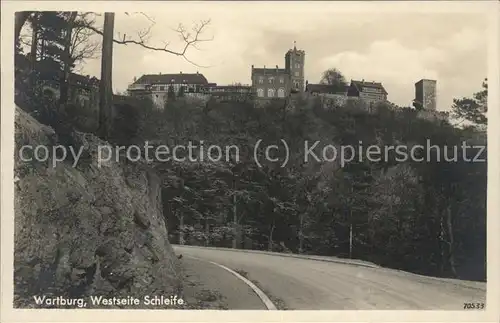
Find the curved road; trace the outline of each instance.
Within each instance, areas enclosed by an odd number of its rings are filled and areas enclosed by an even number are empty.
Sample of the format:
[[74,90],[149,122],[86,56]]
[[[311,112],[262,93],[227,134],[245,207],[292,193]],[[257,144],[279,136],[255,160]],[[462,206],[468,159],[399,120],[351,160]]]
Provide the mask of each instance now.
[[434,278],[384,268],[300,258],[283,256],[279,254],[253,253],[220,248],[221,249],[173,245],[175,252],[183,255],[183,262],[190,272],[194,272],[213,284],[229,301],[229,309],[267,309],[248,285],[225,269],[215,264],[219,264],[240,273],[259,287],[277,305],[278,309],[284,305],[287,309],[306,310],[366,310],[373,309],[382,310],[391,309],[412,310],[416,309],[439,310],[462,310],[465,302],[484,303],[486,298],[486,283]]

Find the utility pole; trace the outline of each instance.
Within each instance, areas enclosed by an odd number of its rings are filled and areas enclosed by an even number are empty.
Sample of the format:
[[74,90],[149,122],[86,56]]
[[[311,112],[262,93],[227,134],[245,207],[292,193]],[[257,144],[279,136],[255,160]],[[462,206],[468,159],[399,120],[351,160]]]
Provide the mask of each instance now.
[[233,249],[237,249],[238,241],[238,228],[237,207],[237,198],[236,194],[237,184],[237,174],[234,174],[237,168],[235,163],[235,168],[234,166],[232,176],[233,186],[233,194],[232,198],[233,210],[233,234],[232,247]]
[[184,214],[182,213],[179,218],[180,223],[179,224],[179,243],[180,245],[184,245],[185,242],[184,237]]
[[39,40],[39,33],[40,35],[38,24],[38,15],[39,14],[35,13],[32,16],[32,24],[31,22],[32,28],[32,38],[30,54],[31,62],[31,70],[34,71],[36,67],[37,55],[38,46]]
[[102,139],[108,139],[111,131],[111,113],[113,96],[112,83],[113,44],[114,24],[114,13],[107,12],[106,11],[104,21],[101,66],[101,76],[99,94],[99,133]]
[[233,194],[233,235],[232,248],[235,249],[237,248],[237,236],[238,232],[237,227],[237,211],[236,200],[236,196],[237,195]]
[[350,202],[348,208],[349,206],[349,222],[350,226],[349,231],[349,258],[352,259],[353,239],[353,223],[352,210],[353,204],[352,206],[353,198],[353,188],[351,185],[350,190],[350,196],[349,198]]
[[353,244],[352,246],[353,238],[353,226],[351,221],[350,225],[350,229],[349,242],[349,258],[352,259],[352,250]]
[[299,254],[302,254],[303,252],[303,232],[303,224],[304,216],[302,213],[299,217],[300,221],[299,234]]

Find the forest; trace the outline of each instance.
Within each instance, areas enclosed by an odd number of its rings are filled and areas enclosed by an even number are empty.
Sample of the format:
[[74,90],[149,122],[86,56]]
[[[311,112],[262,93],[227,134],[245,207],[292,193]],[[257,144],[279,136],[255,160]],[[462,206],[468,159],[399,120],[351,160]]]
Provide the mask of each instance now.
[[[335,256],[367,260],[385,266],[430,275],[484,280],[485,275],[487,151],[481,151],[486,142],[472,128],[458,129],[446,122],[438,123],[416,118],[416,110],[408,108],[392,109],[380,104],[375,115],[353,107],[337,107],[327,111],[317,104],[298,103],[295,109],[285,109],[285,104],[277,103],[258,109],[250,103],[218,103],[201,109],[177,100],[166,104],[165,110],[144,109],[135,117],[121,123],[130,127],[132,119],[136,121],[135,131],[126,130],[126,138],[115,139],[121,144],[142,143],[146,140],[157,145],[200,143],[240,147],[239,161],[201,162],[159,162],[154,166],[165,178],[163,194],[164,210],[174,243],[253,249]],[[379,162],[355,159],[342,167],[339,161],[304,161],[304,144],[306,140],[313,142],[317,140],[330,142],[339,147],[343,145],[374,145],[380,147],[402,145],[409,147],[430,143],[445,148],[439,152],[431,151],[425,162],[408,160],[401,163],[394,154]],[[257,140],[276,145],[282,138],[290,145],[290,162],[284,167],[261,156],[262,168],[253,161],[252,150]],[[463,142],[468,142],[471,147],[464,157],[461,149]],[[453,156],[454,147],[458,147],[456,161],[445,161],[445,157]],[[480,153],[483,162],[471,161]]]
[[[79,48],[69,41],[77,27],[99,34],[99,30],[87,21],[88,17],[79,13],[28,13],[25,19],[34,29],[31,54],[24,55],[19,40],[16,44],[17,57],[26,57],[34,64],[21,68],[16,60],[16,103],[44,123],[51,125],[60,133],[76,130],[94,132],[111,143],[123,145],[142,144],[146,141],[159,145],[198,143],[202,141],[220,146],[238,145],[241,152],[239,160],[212,162],[157,162],[151,165],[163,179],[162,197],[165,216],[172,243],[241,248],[333,256],[366,260],[383,266],[427,275],[486,281],[486,215],[487,163],[470,161],[481,148],[471,148],[465,157],[459,148],[457,161],[446,162],[443,157],[454,153],[444,150],[429,155],[426,162],[408,160],[401,162],[393,155],[379,162],[354,160],[342,167],[338,162],[304,162],[303,142],[319,140],[337,145],[374,145],[379,147],[425,145],[428,140],[434,144],[452,150],[466,142],[471,146],[487,146],[485,137],[487,85],[472,97],[454,100],[453,115],[469,120],[469,125],[460,127],[449,122],[434,122],[416,118],[416,108],[408,107],[396,109],[383,103],[376,106],[376,113],[369,113],[355,106],[342,106],[326,109],[316,100],[300,99],[292,106],[281,101],[273,102],[263,108],[256,108],[252,102],[209,102],[201,106],[187,101],[183,98],[170,98],[162,110],[155,109],[149,100],[143,98],[141,109],[123,106],[114,120],[109,119],[112,102],[111,82],[113,31],[100,43],[90,46],[88,40],[82,40]],[[68,102],[68,75],[75,68],[77,61],[91,55],[81,47],[102,58],[102,71],[99,87],[99,115],[95,116]],[[252,149],[258,139],[274,145],[282,139],[290,145],[290,159],[286,167],[280,167],[280,163],[264,162],[260,168],[253,160]],[[59,83],[61,96],[57,102],[48,101],[40,91],[39,81],[43,76],[37,67],[42,61]],[[99,129],[87,129],[81,125],[81,120],[94,117]],[[487,147],[482,153],[484,160],[487,154]]]

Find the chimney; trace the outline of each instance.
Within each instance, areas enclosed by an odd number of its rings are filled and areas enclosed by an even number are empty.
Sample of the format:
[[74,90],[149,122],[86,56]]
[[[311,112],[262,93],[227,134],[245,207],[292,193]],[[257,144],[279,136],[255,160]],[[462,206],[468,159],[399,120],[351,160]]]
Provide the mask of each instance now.
[[254,65],[253,64],[251,65],[252,69],[254,69]]
[[180,74],[182,74],[182,71],[180,71]]
[[161,75],[161,72],[158,74]]
[[363,78],[361,82],[364,83],[365,80]]
[[277,70],[279,68],[277,64],[276,67]]

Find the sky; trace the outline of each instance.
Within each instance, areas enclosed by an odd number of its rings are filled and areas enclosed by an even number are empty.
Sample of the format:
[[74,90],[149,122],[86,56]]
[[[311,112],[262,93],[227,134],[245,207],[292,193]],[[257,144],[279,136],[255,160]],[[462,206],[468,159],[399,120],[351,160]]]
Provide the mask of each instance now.
[[[481,82],[487,75],[487,18],[481,13],[376,13],[336,12],[321,3],[304,5],[299,3],[274,4],[263,2],[256,4],[232,2],[206,4],[193,2],[186,4],[174,4],[166,10],[145,13],[147,17],[139,13],[117,13],[115,19],[115,37],[121,37],[125,34],[134,38],[138,32],[147,28],[155,21],[148,44],[161,47],[169,41],[169,49],[180,50],[184,45],[174,30],[180,22],[189,29],[202,20],[211,20],[203,35],[204,38],[213,39],[187,51],[187,58],[201,66],[196,66],[179,57],[160,51],[151,51],[136,45],[114,45],[113,62],[113,88],[117,91],[124,91],[134,78],[143,74],[192,73],[200,72],[211,82],[219,84],[230,84],[236,82],[250,84],[251,65],[258,67],[279,65],[284,68],[284,54],[296,43],[297,48],[306,51],[305,76],[309,83],[317,83],[326,69],[335,68],[341,71],[349,82],[351,79],[382,82],[387,91],[389,100],[399,105],[408,106],[414,97],[414,83],[423,78],[437,80],[438,110],[450,110],[453,98],[471,95],[481,89]],[[100,59],[86,61],[81,67],[81,73],[100,77]]]

